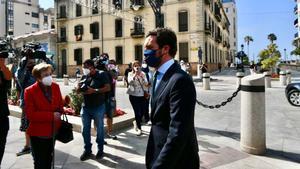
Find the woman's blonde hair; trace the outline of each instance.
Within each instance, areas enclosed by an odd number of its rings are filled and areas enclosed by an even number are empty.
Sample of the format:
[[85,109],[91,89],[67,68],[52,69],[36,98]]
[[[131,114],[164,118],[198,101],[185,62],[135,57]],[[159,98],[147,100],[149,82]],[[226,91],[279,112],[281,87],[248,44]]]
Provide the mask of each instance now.
[[37,79],[40,79],[41,77],[41,73],[50,69],[51,71],[52,72],[53,72],[53,68],[52,65],[44,63],[40,63],[40,64],[35,65],[32,71],[32,75]]

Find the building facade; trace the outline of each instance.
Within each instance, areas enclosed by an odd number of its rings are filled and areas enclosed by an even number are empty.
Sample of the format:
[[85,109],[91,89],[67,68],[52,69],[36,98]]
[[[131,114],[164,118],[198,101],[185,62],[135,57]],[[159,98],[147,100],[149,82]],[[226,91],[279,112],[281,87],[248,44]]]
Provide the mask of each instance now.
[[299,37],[300,33],[300,30],[299,23],[298,23],[300,19],[300,12],[299,14],[300,8],[300,0],[295,0],[296,4],[295,9],[294,7],[294,12],[296,17],[295,17],[296,19],[294,21],[294,25],[297,30],[297,31],[294,36],[296,43],[297,41],[297,46],[299,46],[300,44],[300,35]]
[[[127,64],[135,60],[143,60],[143,45],[147,32],[155,28],[158,22],[147,0],[125,0],[121,1],[113,0],[104,0],[100,1],[94,0],[81,1],[55,0],[56,26],[56,30],[58,35],[57,52],[59,59],[59,75],[65,74],[74,75],[75,68],[80,67],[85,59],[92,58],[104,52],[109,54],[111,59],[115,59],[120,66],[121,75]],[[177,35],[178,45],[178,51],[175,57],[176,60],[183,60],[192,64],[192,73],[196,73],[196,68],[200,57],[202,62],[208,63],[210,71],[217,69],[217,64],[221,63],[225,65],[230,61],[229,54],[229,22],[220,0],[165,0],[161,9],[163,16],[163,26],[173,29]],[[202,55],[198,51],[201,46]]]
[[230,23],[229,34],[230,48],[230,52],[231,62],[234,63],[235,61],[235,57],[236,53],[238,50],[238,43],[237,38],[238,40],[237,33],[237,11],[236,4],[235,0],[222,0],[224,9],[226,14],[228,18]]
[[[0,30],[0,37],[4,37],[8,34],[8,30],[12,36],[19,36],[36,32],[43,30],[51,29],[51,25],[54,26],[54,9],[48,8],[50,9],[45,10],[39,7],[39,0],[8,0],[4,1],[1,1],[1,5],[0,8],[5,10],[1,10],[0,21],[4,21],[5,25],[5,31]],[[3,12],[6,15],[2,15]],[[52,24],[50,23],[52,19]]]

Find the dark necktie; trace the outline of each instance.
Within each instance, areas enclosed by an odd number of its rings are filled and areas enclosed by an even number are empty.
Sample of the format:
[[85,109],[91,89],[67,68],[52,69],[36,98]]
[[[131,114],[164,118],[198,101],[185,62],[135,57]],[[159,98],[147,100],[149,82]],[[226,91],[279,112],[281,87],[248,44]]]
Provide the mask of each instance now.
[[153,82],[152,91],[152,95],[154,95],[156,83],[157,81],[157,76],[159,75],[159,71],[156,71],[154,75]]

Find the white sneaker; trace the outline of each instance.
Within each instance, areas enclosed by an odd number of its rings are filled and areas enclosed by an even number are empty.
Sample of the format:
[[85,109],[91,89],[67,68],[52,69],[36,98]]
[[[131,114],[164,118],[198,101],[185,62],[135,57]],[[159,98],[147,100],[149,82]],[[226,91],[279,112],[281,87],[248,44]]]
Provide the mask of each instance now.
[[137,131],[138,131],[137,125],[136,121],[133,121],[134,130]]
[[137,130],[137,136],[141,136],[142,134],[142,130],[138,129]]

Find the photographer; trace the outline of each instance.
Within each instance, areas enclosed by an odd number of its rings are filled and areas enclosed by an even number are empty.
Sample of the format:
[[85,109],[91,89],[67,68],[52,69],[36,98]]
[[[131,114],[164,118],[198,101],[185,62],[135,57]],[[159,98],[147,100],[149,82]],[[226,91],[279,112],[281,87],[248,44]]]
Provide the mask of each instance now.
[[97,71],[93,60],[88,59],[83,62],[83,73],[84,75],[77,88],[77,92],[79,92],[83,94],[84,99],[81,111],[80,113],[82,118],[83,127],[82,134],[84,141],[84,151],[80,158],[81,161],[84,161],[92,157],[91,130],[91,120],[93,119],[97,125],[97,134],[96,141],[98,145],[98,151],[96,155],[96,159],[101,159],[103,156],[104,134],[104,124],[103,119],[104,121],[105,103],[105,94],[110,90],[110,86],[109,81],[105,73],[100,73]]
[[5,58],[8,56],[4,53],[0,52],[0,169],[1,167],[1,163],[3,156],[5,148],[7,133],[8,135],[9,125],[9,117],[8,119],[9,112],[7,100],[7,94],[11,86],[11,80],[12,76],[11,73],[5,64]]
[[[46,53],[42,51],[38,51],[39,47],[40,48],[39,44],[34,44],[30,43],[30,44],[25,45],[23,49],[22,54],[24,57],[22,58],[16,73],[15,75],[16,77],[18,87],[20,90],[20,106],[22,110],[22,112],[20,130],[22,132],[26,132],[27,129],[29,125],[29,122],[24,111],[24,104],[25,106],[24,97],[24,92],[26,88],[30,86],[36,82],[36,80],[32,74],[33,67],[36,65],[36,60],[39,61],[43,60],[42,61],[53,66],[54,69],[54,65],[52,61],[46,57]],[[25,144],[22,150],[16,154],[18,156],[26,154],[28,154],[31,152],[30,143],[30,137],[25,133]]]

